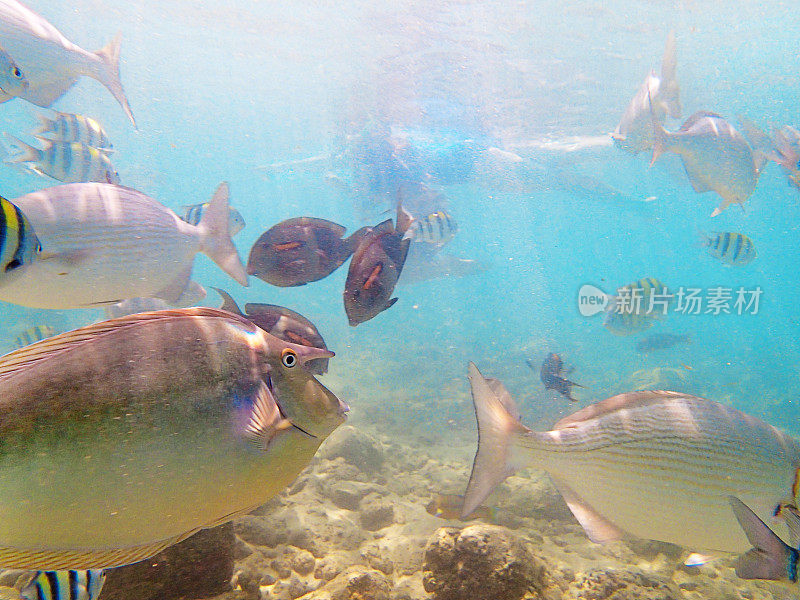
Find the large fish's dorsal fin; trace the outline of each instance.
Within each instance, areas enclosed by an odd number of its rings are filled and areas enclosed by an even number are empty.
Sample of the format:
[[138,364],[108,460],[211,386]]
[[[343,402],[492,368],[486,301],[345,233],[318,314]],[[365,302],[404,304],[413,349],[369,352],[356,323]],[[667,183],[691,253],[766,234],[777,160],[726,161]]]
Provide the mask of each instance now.
[[341,238],[346,231],[345,227],[337,223],[325,219],[314,217],[293,217],[282,222],[278,225],[289,226],[313,226],[317,228],[328,230],[337,237]]
[[581,498],[564,482],[551,475],[551,480],[564,499],[570,510],[582,527],[591,541],[597,543],[605,543],[611,541],[631,538],[632,536],[598,513]]
[[[743,579],[790,580],[797,581],[797,552],[787,545],[746,505],[734,496],[728,496],[729,503],[739,523],[753,547],[743,555],[736,560],[735,569],[737,576]],[[790,569],[794,569],[794,575],[790,577]]]
[[186,317],[215,317],[235,320],[253,330],[254,325],[245,319],[236,317],[228,313],[213,308],[201,307],[195,307],[184,309],[174,309],[133,314],[88,325],[35,343],[0,357],[0,380],[23,367],[30,366],[83,343],[104,334],[148,322]]
[[578,426],[590,420],[622,410],[637,408],[660,402],[666,399],[681,398],[701,399],[692,395],[671,391],[657,390],[653,391],[644,391],[630,392],[616,395],[586,407],[559,420],[554,426],[555,430]]
[[720,115],[710,111],[697,111],[688,118],[680,127],[679,131],[687,131],[692,127],[698,122],[704,118],[725,119]]
[[223,299],[223,303],[220,309],[237,315],[244,316],[244,315],[236,302],[232,296],[227,292],[221,289],[216,287],[212,287],[221,297]]

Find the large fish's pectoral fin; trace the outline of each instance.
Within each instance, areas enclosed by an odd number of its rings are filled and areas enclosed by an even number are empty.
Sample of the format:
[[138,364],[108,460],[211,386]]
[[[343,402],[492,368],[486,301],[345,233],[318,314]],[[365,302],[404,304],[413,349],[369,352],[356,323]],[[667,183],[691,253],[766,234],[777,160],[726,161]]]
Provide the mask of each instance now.
[[173,305],[177,305],[179,299],[189,284],[193,265],[192,264],[180,271],[173,281],[164,288],[156,293],[155,297],[160,298]]
[[44,108],[48,108],[68,91],[76,82],[78,77],[71,74],[67,74],[45,82],[31,82],[28,88],[20,97],[36,105]]
[[743,579],[788,580],[797,582],[798,551],[791,548],[784,542],[746,505],[734,496],[729,496],[728,500],[737,519],[753,548],[738,558],[735,564],[735,569],[737,576]]
[[468,515],[478,508],[492,490],[497,485],[514,472],[515,468],[511,463],[511,455],[514,434],[525,434],[530,430],[521,424],[503,403],[504,398],[500,387],[493,380],[485,378],[473,363],[469,362],[469,376],[473,401],[478,425],[478,447],[469,481],[465,495],[462,516]]
[[588,504],[564,482],[551,475],[551,479],[567,504],[570,510],[582,527],[591,541],[597,543],[605,543],[611,541],[631,538],[632,536],[607,519]]
[[53,252],[43,251],[38,254],[37,260],[48,261],[72,268],[78,266],[93,254],[95,250],[88,248],[82,248],[78,249],[74,249],[62,252]]
[[271,387],[268,383],[262,383],[252,400],[248,417],[242,432],[245,437],[259,450],[266,451],[277,436],[293,428],[305,433],[302,429],[297,428],[289,419],[285,418],[272,392]]

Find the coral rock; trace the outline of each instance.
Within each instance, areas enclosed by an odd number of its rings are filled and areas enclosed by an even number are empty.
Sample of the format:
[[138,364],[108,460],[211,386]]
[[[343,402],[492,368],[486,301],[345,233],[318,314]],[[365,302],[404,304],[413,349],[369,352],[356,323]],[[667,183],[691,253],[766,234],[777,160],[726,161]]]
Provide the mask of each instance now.
[[342,457],[349,463],[359,468],[363,473],[378,473],[382,468],[385,460],[384,451],[380,443],[369,435],[351,426],[342,426],[330,436],[318,453],[320,457],[331,459],[338,457]]
[[578,578],[577,587],[578,592],[576,598],[580,600],[679,600],[683,598],[683,594],[670,583],[648,574],[621,570],[598,569],[590,572]]

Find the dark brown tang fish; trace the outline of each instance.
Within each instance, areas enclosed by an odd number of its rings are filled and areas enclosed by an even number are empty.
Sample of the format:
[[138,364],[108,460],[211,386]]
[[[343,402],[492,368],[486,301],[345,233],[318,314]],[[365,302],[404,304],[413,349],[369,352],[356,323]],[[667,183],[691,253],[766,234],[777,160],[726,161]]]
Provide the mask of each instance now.
[[274,226],[260,236],[251,249],[248,260],[247,272],[275,286],[286,287],[298,286],[322,279],[332,273],[352,255],[366,228],[359,230],[346,239],[341,239],[346,229],[342,226],[327,220],[309,217],[299,217],[286,220]]
[[400,208],[397,217],[397,229],[390,218],[364,233],[351,261],[343,295],[345,309],[350,325],[355,326],[371,319],[394,304],[398,299],[391,297],[407,256],[411,239],[402,239],[411,222],[406,212]]
[[[293,310],[277,305],[254,303],[246,303],[244,313],[231,295],[219,288],[213,288],[223,299],[221,309],[246,318],[260,328],[274,336],[292,343],[324,350],[328,349],[324,340],[313,323],[303,316]],[[329,358],[309,359],[304,365],[307,370],[313,373],[321,375],[328,371]]]
[[[577,400],[571,396],[571,391],[573,386],[582,387],[581,385],[571,381],[564,376],[564,366],[561,357],[555,353],[549,353],[540,368],[540,378],[546,389],[553,389],[572,402]],[[528,365],[535,370],[535,367],[531,360],[526,360]]]

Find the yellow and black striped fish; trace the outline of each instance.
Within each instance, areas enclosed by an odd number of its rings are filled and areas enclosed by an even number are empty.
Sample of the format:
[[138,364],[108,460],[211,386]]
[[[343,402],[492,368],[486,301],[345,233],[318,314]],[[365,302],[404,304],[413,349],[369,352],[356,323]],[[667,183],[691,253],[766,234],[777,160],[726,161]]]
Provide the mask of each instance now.
[[[183,213],[180,217],[182,220],[196,226],[199,224],[205,211],[208,207],[210,203],[201,203],[193,205],[185,206]],[[229,207],[229,235],[233,236],[243,229],[246,224],[241,214],[234,207]]]
[[742,266],[750,263],[756,258],[757,252],[753,241],[747,236],[743,234],[734,232],[720,232],[703,236],[702,243],[706,248],[709,254],[731,266]]
[[36,326],[32,326],[16,337],[15,343],[17,348],[21,348],[42,340],[53,336],[57,333],[55,329],[48,325],[38,325]]
[[77,142],[103,150],[108,153],[113,151],[113,147],[103,127],[96,119],[77,114],[56,112],[53,118],[41,114],[37,115],[40,122],[39,126],[30,133],[37,137],[44,137],[55,141],[66,142]]
[[605,315],[604,326],[616,335],[628,335],[642,331],[652,326],[656,319],[664,316],[670,304],[670,299],[667,288],[658,280],[654,278],[644,278],[617,289],[617,295],[610,299]]
[[425,242],[439,246],[442,246],[451,241],[457,232],[457,225],[453,218],[446,212],[441,210],[420,219],[414,219],[412,223],[404,235],[404,239],[410,239],[416,242]]
[[21,267],[34,261],[41,250],[41,245],[29,221],[18,207],[0,196],[0,275],[7,274]]
[[33,578],[20,592],[23,599],[28,600],[95,600],[99,595],[105,581],[105,576],[102,570],[66,570],[64,571],[38,571]]
[[119,175],[105,152],[94,147],[78,142],[62,142],[41,138],[37,138],[45,148],[40,149],[30,145],[6,133],[6,137],[12,150],[17,153],[4,161],[9,164],[23,164],[40,175],[47,176],[65,183],[86,182],[94,182],[120,184]]

